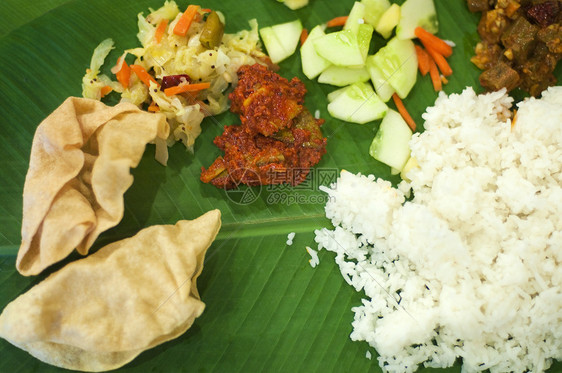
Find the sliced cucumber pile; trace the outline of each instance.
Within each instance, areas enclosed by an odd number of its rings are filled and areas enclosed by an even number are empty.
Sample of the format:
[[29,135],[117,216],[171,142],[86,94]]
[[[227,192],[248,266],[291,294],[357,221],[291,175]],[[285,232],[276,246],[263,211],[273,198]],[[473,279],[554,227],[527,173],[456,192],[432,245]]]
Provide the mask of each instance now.
[[[328,94],[328,111],[332,117],[348,122],[362,124],[384,118],[370,148],[370,154],[376,159],[390,166],[393,174],[402,173],[406,164],[412,165],[413,161],[408,162],[410,151],[408,143],[413,133],[399,113],[388,108],[385,103],[395,94],[402,99],[406,98],[415,84],[417,77],[418,63],[414,44],[411,39],[415,37],[414,30],[418,25],[435,34],[438,27],[433,0],[407,0],[400,6],[387,0],[362,0],[355,2],[341,30],[327,33],[325,27],[316,26],[301,49],[303,71],[310,80],[318,77],[319,83],[342,87]],[[369,55],[370,41],[375,31],[389,42],[373,54]]]
[[[400,6],[388,0],[361,0],[354,3],[342,28],[336,31],[327,30],[325,25],[318,25],[312,29],[300,49],[303,73],[310,79],[318,79],[319,83],[342,87],[328,94],[328,112],[335,118],[348,122],[362,124],[383,118],[380,128],[371,145],[370,154],[376,159],[390,166],[394,175],[403,172],[409,157],[408,142],[413,133],[398,112],[389,109],[385,103],[395,94],[402,99],[406,98],[417,80],[418,61],[413,41],[415,28],[419,26],[434,34],[439,29],[433,0],[407,0]],[[260,34],[272,61],[276,63],[294,54],[303,27],[299,20],[261,29]],[[374,31],[388,40],[387,44],[371,55],[369,50]]]
[[294,53],[298,45],[303,27],[301,21],[297,19],[297,20],[290,22],[275,25],[268,27],[261,28],[259,32],[269,56],[273,63],[278,63],[290,56]]

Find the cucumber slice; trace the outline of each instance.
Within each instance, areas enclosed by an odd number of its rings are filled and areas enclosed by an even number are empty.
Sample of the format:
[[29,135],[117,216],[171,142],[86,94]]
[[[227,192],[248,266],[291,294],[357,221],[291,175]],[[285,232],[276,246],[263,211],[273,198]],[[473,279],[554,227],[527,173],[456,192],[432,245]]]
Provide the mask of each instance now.
[[364,23],[365,6],[361,3],[356,1],[353,6],[349,14],[345,24],[343,28],[345,30],[350,30],[356,33],[360,24]]
[[370,75],[365,67],[356,68],[352,67],[334,66],[330,66],[320,74],[318,78],[318,82],[342,87],[358,82],[365,82],[370,79]]
[[302,22],[298,19],[294,21],[263,28],[259,30],[260,35],[263,41],[269,56],[273,63],[277,63],[292,55],[295,51],[299,41],[302,30]]
[[354,123],[363,124],[383,117],[388,109],[385,103],[380,100],[370,85],[370,84],[358,82],[351,85],[346,88],[333,99],[328,105],[328,111],[332,117]]
[[301,8],[309,4],[309,0],[279,0],[277,1],[284,2],[285,5],[292,10],[300,9]]
[[391,5],[389,0],[362,0],[361,3],[363,3],[365,7],[365,11],[364,18],[365,22],[371,24],[374,28],[378,24],[380,19],[382,15]]
[[372,25],[368,24],[359,24],[357,31],[357,36],[359,49],[362,55],[363,61],[365,61],[369,52],[370,44],[373,35],[374,29]]
[[332,102],[333,101],[346,90],[347,90],[348,87],[343,87],[331,92],[327,95],[327,98],[328,102]]
[[414,43],[410,40],[401,40],[395,37],[388,42],[386,46],[380,49],[373,57],[373,63],[380,71],[383,77],[394,89],[400,98],[405,98],[408,94],[414,85],[417,77],[417,58]]
[[392,96],[395,92],[394,88],[389,84],[378,67],[374,64],[374,56],[369,56],[366,61],[366,66],[368,71],[370,75],[371,81],[379,98],[384,102],[389,101]]
[[406,0],[401,7],[401,13],[399,22],[397,26],[396,33],[397,37],[401,39],[411,39],[415,38],[414,30],[418,25],[427,31],[435,34],[438,30],[438,21],[433,0]]
[[355,33],[351,30],[343,30],[327,34],[313,41],[316,52],[321,56],[333,64],[339,66],[355,66],[359,67],[364,65],[370,42],[372,35],[372,30],[369,35],[369,25],[359,25],[357,33]]
[[403,168],[400,174],[400,175],[402,179],[407,181],[411,181],[407,176],[408,172],[412,169],[419,167],[419,165],[415,157],[410,157]]
[[399,171],[403,169],[410,156],[409,142],[412,136],[412,132],[399,113],[389,108],[386,114],[382,121],[379,129],[373,140],[368,153],[377,160]]
[[385,12],[382,16],[380,20],[375,29],[378,33],[386,39],[388,39],[392,34],[393,29],[396,27],[400,19],[400,7],[396,4],[392,4]]
[[311,80],[315,78],[323,71],[332,64],[324,58],[318,55],[313,45],[313,41],[321,37],[326,35],[322,27],[318,25],[311,30],[305,42],[300,50],[301,54],[301,61],[303,73]]

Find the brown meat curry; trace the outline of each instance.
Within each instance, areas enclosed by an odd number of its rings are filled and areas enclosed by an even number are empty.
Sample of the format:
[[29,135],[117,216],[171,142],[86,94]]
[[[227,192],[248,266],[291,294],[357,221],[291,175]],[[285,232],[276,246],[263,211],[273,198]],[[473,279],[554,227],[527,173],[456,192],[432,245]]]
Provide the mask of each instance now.
[[467,0],[469,10],[473,12],[482,12],[482,16],[478,26],[478,32],[481,38],[475,49],[476,55],[470,60],[483,71],[480,76],[480,84],[488,90],[498,90],[504,87],[509,91],[518,87],[526,91],[533,96],[537,96],[549,86],[556,84],[556,78],[553,73],[557,63],[562,56],[562,0]]

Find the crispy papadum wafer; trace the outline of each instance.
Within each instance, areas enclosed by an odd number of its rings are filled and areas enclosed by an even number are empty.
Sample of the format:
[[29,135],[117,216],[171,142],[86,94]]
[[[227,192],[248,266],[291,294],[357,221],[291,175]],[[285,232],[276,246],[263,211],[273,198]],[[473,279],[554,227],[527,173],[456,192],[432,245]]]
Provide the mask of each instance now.
[[221,223],[219,210],[213,210],[192,221],[183,220],[173,225],[162,225],[145,228],[134,236],[108,245],[88,257],[71,263],[54,273],[6,306],[0,317],[0,336],[44,362],[64,368],[86,371],[101,371],[115,369],[129,362],[143,351],[182,335],[203,312],[205,305],[201,300],[195,283],[202,270],[205,253],[218,233]]
[[29,167],[24,186],[23,200],[22,241],[15,266],[22,275],[36,275],[47,267],[65,258],[75,249],[84,256],[100,233],[118,224],[124,213],[123,195],[134,181],[129,169],[138,166],[147,143],[156,142],[157,152],[164,164],[167,158],[165,141],[170,130],[164,115],[143,112],[134,105],[125,102],[112,107],[95,100],[70,97],[39,125],[33,138]]

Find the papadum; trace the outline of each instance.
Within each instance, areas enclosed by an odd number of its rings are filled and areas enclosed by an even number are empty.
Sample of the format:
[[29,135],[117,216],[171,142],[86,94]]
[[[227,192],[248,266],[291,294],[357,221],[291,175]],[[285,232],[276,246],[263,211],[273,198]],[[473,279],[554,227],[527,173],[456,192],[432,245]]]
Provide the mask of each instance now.
[[202,270],[205,253],[218,233],[221,223],[219,210],[213,210],[192,221],[183,220],[173,225],[162,225],[145,228],[134,236],[108,245],[88,257],[71,263],[54,273],[6,306],[0,317],[0,336],[44,362],[64,368],[85,371],[101,371],[115,369],[129,362],[143,351],[182,335],[205,309],[197,290],[196,281]]
[[75,249],[84,256],[100,233],[116,225],[122,219],[124,210],[123,195],[134,181],[129,169],[136,167],[141,159],[147,143],[156,143],[158,160],[165,163],[167,159],[166,139],[169,133],[169,128],[164,115],[144,112],[132,104],[123,103],[110,107],[96,100],[70,97],[37,127],[33,140],[29,165],[24,186],[23,199],[22,241],[16,261],[17,270],[24,275],[34,275],[69,255]]

